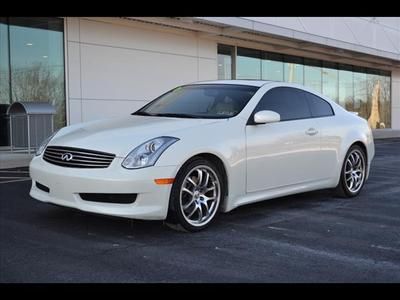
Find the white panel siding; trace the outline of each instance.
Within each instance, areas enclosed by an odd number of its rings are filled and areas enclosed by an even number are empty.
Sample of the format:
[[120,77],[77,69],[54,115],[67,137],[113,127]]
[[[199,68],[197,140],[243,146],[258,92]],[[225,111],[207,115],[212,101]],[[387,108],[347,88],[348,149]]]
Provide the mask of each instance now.
[[[224,22],[228,23],[233,26],[243,26],[243,20],[254,21],[254,24],[244,24],[248,27],[257,30],[287,37],[292,37],[321,44],[325,44],[325,39],[330,38],[328,45],[335,46],[335,40],[338,48],[346,48],[371,54],[400,60],[400,17],[394,17],[387,18],[383,17],[376,18],[358,17],[259,17],[243,17],[236,20],[231,18],[217,18],[217,22],[224,24]],[[214,18],[199,18],[213,21]],[[270,28],[264,25],[271,25],[276,26]],[[350,44],[346,46],[342,44],[344,42]]]
[[96,119],[125,115],[137,109],[161,94],[176,86],[200,80],[217,79],[217,42],[199,38],[195,32],[172,33],[146,28],[146,25],[134,26],[108,23],[109,19],[105,18],[105,22],[98,21],[82,18],[67,18],[68,30],[71,34],[67,39],[68,54],[67,61],[69,71],[68,78],[70,109],[69,124]]
[[192,57],[172,55],[118,48],[89,45],[82,45],[82,98],[101,99],[148,100],[155,97],[161,93],[179,84],[197,81],[197,58]]
[[181,35],[133,27],[87,20],[82,19],[81,22],[81,43],[89,43],[134,49],[167,53],[182,55],[196,56],[197,52],[196,48],[197,46],[194,34],[188,35]]
[[69,93],[68,93],[70,98],[81,98],[81,87],[80,64],[80,44],[75,42],[68,42],[68,57],[67,61],[68,65],[68,83]]
[[69,102],[69,109],[70,113],[69,115],[70,123],[73,124],[82,122],[81,102],[81,99],[71,99],[70,97]]
[[143,101],[131,101],[109,100],[92,100],[82,99],[82,108],[83,122],[88,121],[113,117],[126,116],[135,111],[141,107],[147,102]]
[[205,59],[200,58],[199,61],[199,80],[217,80],[218,78],[218,72],[215,60]]
[[67,27],[67,40],[70,41],[74,41],[79,42],[79,18],[69,17],[67,19],[66,17]]

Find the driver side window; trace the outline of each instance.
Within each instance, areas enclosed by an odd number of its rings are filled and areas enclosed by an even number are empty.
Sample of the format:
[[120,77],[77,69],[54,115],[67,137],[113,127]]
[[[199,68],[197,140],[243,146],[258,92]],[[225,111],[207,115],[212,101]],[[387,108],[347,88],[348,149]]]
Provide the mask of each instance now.
[[279,113],[282,121],[287,121],[300,119],[311,118],[312,116],[306,99],[301,91],[293,88],[287,87],[276,87],[266,92],[256,107],[254,111],[253,115],[257,112],[263,110],[270,110]]

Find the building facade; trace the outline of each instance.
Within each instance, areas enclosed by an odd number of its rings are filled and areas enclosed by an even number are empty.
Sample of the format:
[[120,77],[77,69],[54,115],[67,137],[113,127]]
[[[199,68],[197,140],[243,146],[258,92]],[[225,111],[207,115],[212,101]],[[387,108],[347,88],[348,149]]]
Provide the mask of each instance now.
[[0,17],[0,146],[8,144],[5,111],[10,104],[16,101],[49,101],[57,108],[56,127],[103,118],[125,115],[136,110],[157,96],[178,85],[201,80],[230,79],[257,79],[276,80],[300,83],[310,87],[330,97],[348,110],[356,112],[368,121],[373,129],[400,129],[400,17],[245,17],[193,17],[189,18],[153,17],[95,18],[76,17],[54,18]]

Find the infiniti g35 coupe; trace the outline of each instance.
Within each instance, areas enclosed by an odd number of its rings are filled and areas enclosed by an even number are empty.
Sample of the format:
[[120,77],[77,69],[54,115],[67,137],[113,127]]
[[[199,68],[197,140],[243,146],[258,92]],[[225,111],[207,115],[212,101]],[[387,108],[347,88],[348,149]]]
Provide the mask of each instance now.
[[127,117],[95,121],[64,127],[46,140],[40,147],[30,165],[32,184],[30,195],[38,200],[95,213],[137,219],[164,220],[173,227],[190,231],[198,231],[208,226],[220,212],[227,212],[241,205],[282,196],[319,189],[335,188],[341,196],[350,197],[358,195],[368,177],[371,163],[374,156],[374,143],[372,134],[366,120],[346,110],[326,97],[300,85],[280,82],[243,80],[201,82],[177,87],[152,101]]

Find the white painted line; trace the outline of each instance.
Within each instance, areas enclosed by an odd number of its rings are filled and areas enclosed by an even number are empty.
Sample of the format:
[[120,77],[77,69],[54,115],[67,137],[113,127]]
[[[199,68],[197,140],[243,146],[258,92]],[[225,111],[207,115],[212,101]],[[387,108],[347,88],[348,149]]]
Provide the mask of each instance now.
[[16,182],[24,181],[31,180],[30,178],[25,178],[23,179],[19,179],[15,180],[7,181],[0,182],[0,184],[2,184]]
[[26,176],[22,176],[21,178],[21,176],[17,177],[11,176],[4,176],[6,177],[0,176],[0,179],[13,179],[24,178],[28,178]]

